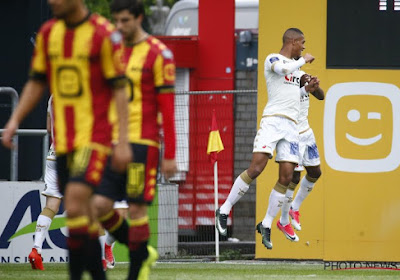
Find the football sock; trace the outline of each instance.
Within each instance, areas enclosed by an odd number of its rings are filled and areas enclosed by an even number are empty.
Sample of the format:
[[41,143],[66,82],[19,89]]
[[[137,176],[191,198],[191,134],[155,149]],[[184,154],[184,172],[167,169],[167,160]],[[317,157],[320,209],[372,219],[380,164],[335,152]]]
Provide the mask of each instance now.
[[[285,198],[285,194],[281,192],[283,186],[283,189],[286,189],[286,187],[278,183],[277,184],[271,192],[269,199],[267,212],[262,222],[263,227],[266,228],[271,228],[272,223],[274,218],[275,218],[279,211],[282,205]],[[277,191],[278,188],[281,191]]]
[[294,194],[293,184],[295,187],[295,184],[291,182],[285,194],[285,196],[281,209],[281,214],[280,221],[281,225],[285,226],[285,225],[289,224],[289,213],[290,207],[292,203],[293,199],[293,192]]
[[317,179],[309,177],[308,175],[305,175],[302,179],[300,183],[300,187],[292,204],[292,209],[295,211],[299,211],[300,207],[302,203],[312,190],[314,186]]
[[86,246],[86,260],[87,268],[93,279],[105,280],[105,273],[103,269],[102,260],[101,255],[102,257],[102,252],[98,234],[99,230],[99,226],[96,222],[89,227],[89,235],[88,246]]
[[137,219],[131,219],[129,225],[130,223],[129,234],[129,246],[130,264],[129,275],[128,280],[137,279],[141,268],[143,263],[147,259],[149,252],[148,254],[147,246],[148,240],[150,236],[149,222],[148,216]]
[[86,263],[86,255],[87,247],[89,240],[89,217],[85,216],[80,216],[73,218],[67,218],[66,224],[68,228],[69,232],[69,236],[67,238],[67,243],[69,251],[69,262],[70,280],[80,280],[85,269]]
[[110,246],[117,240],[107,231],[105,237],[105,243]]
[[102,217],[98,218],[104,228],[117,240],[121,243],[124,244],[128,245],[128,235],[129,227],[127,221],[114,210],[111,210],[110,212]]
[[233,206],[234,205],[239,201],[244,194],[248,191],[250,183],[252,182],[252,180],[248,175],[246,169],[241,175],[237,177],[225,202],[220,208],[220,213],[228,215],[230,212]]
[[45,207],[42,212],[39,216],[37,220],[35,235],[34,240],[34,244],[33,248],[36,248],[39,254],[41,254],[42,250],[42,246],[47,232],[55,215],[55,213],[50,209]]

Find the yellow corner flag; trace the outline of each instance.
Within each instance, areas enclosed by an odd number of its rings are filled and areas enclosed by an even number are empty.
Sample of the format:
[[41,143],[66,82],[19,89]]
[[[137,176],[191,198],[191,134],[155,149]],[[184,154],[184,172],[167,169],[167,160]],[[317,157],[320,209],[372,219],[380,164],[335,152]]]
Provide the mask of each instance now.
[[214,164],[217,160],[217,155],[220,151],[224,150],[224,147],[221,139],[216,120],[215,110],[213,110],[212,121],[211,130],[209,136],[207,150],[207,154],[209,154],[211,163]]

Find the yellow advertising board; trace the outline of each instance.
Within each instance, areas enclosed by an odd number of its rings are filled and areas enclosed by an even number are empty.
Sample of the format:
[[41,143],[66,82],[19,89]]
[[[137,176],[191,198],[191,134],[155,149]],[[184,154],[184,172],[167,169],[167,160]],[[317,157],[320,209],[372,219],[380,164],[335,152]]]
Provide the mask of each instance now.
[[[306,72],[318,76],[321,81],[320,85],[327,97],[322,102],[310,97],[309,122],[314,131],[321,159],[322,175],[312,192],[303,203],[300,210],[302,230],[297,233],[300,239],[298,243],[290,242],[276,227],[277,216],[273,224],[271,238],[274,246],[272,250],[268,250],[262,245],[260,235],[256,232],[256,258],[309,259],[320,259],[328,261],[400,261],[400,185],[400,70],[327,68],[327,0],[281,1],[268,1],[260,0],[259,15],[258,121],[267,101],[267,93],[263,69],[265,57],[271,53],[278,53],[282,45],[282,35],[287,28],[296,27],[304,32],[306,41],[306,51],[317,57],[314,63],[305,65],[302,69]],[[278,165],[271,160],[267,167],[257,180],[256,224],[264,218],[268,204],[269,195],[278,178]]]

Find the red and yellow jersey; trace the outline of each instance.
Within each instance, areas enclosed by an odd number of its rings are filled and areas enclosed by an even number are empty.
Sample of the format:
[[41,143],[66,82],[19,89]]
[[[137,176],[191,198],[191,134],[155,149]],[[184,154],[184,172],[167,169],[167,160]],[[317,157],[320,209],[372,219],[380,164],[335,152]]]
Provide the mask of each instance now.
[[106,19],[98,15],[92,14],[79,24],[75,26],[66,26],[65,21],[53,19],[43,24],[36,38],[36,44],[32,60],[31,71],[31,79],[47,81],[49,89],[53,96],[55,138],[54,141],[57,153],[67,153],[77,148],[94,144],[99,144],[105,146],[110,146],[111,140],[111,125],[108,118],[108,112],[112,95],[112,88],[124,86],[126,81],[122,59],[122,37]]
[[[165,151],[164,157],[170,159],[175,158],[175,132],[174,109],[175,64],[172,53],[163,43],[153,36],[149,36],[144,40],[136,44],[132,47],[124,47],[123,58],[126,68],[126,75],[128,79],[127,91],[129,102],[129,116],[128,133],[130,142],[154,146],[159,146],[160,123],[158,115],[161,111],[164,134]],[[118,140],[118,127],[114,126],[113,140]],[[115,105],[111,111],[111,116],[114,124],[116,119]]]

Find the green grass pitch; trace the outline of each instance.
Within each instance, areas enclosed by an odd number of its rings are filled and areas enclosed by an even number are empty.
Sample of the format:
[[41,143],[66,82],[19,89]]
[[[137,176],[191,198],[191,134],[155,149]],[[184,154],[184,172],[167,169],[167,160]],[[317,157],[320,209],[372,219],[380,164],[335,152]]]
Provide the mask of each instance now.
[[[200,263],[198,262],[176,263],[172,262],[168,263],[164,262],[160,262],[153,268],[150,279],[159,280],[215,280],[219,279],[224,280],[261,279],[288,279],[292,280],[305,279],[371,279],[375,280],[380,279],[400,279],[400,271],[392,270],[378,270],[374,269],[356,270],[324,270],[323,263],[297,262],[230,261],[217,263],[209,262]],[[56,280],[68,279],[67,268],[66,264],[45,264],[45,271],[32,271],[29,264],[3,264],[0,264],[0,279],[4,280],[25,279],[33,280],[58,279]],[[126,279],[127,275],[128,264],[117,263],[115,269],[107,271],[107,279],[113,280],[122,279]],[[85,275],[84,280],[91,278],[87,275]]]

